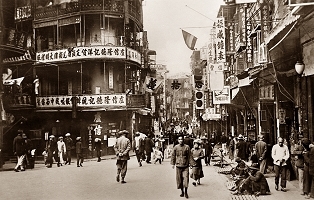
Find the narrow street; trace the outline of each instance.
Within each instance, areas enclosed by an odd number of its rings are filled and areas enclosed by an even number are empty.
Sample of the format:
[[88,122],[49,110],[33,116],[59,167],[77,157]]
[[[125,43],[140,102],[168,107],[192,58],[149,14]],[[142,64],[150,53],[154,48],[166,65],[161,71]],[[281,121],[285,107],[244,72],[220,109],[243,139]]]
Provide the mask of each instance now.
[[[43,164],[37,164],[34,169],[30,169],[23,172],[4,171],[0,172],[0,180],[2,184],[0,188],[0,195],[1,199],[45,200],[92,199],[90,200],[105,199],[116,200],[120,199],[139,200],[152,200],[163,199],[167,200],[178,199],[184,199],[179,197],[180,191],[176,189],[175,176],[175,171],[170,164],[170,159],[165,159],[162,164],[149,164],[143,163],[143,167],[138,167],[135,156],[132,156],[128,164],[128,170],[126,178],[126,184],[117,183],[115,177],[116,172],[115,159],[102,160],[99,164],[94,159],[84,162],[82,168],[78,168],[73,160],[71,165],[62,166],[58,168],[55,163],[51,169],[47,169]],[[288,182],[287,192],[285,193],[274,190],[274,178],[270,176],[267,179],[271,189],[272,195],[256,197],[250,196],[233,196],[226,187],[227,179],[226,175],[218,173],[219,167],[212,166],[203,166],[205,176],[201,181],[201,185],[193,186],[190,179],[189,195],[191,199],[254,199],[263,199],[268,200],[285,198],[285,200],[301,198],[296,189],[292,184]]]

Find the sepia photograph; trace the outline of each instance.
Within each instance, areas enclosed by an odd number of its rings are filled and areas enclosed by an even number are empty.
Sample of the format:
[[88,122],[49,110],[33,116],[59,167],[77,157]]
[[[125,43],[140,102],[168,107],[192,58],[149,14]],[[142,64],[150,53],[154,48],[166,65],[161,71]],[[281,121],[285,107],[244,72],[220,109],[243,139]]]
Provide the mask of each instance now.
[[184,199],[207,200],[279,200],[314,199],[314,16],[314,1],[300,0],[0,0],[0,129],[0,199],[15,200],[169,200]]

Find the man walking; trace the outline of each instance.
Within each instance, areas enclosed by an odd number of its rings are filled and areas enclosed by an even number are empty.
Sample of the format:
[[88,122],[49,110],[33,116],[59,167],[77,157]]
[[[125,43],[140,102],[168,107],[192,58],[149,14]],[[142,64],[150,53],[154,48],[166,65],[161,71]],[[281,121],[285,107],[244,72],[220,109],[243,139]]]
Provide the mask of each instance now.
[[280,185],[281,187],[281,191],[285,192],[286,190],[286,175],[287,165],[286,161],[288,160],[290,156],[288,147],[287,146],[283,144],[283,138],[279,137],[278,140],[278,144],[274,145],[272,149],[272,154],[271,154],[273,159],[275,174],[275,189],[278,190],[279,179],[281,175],[281,181]]
[[136,131],[135,137],[133,143],[134,143],[133,145],[134,149],[137,159],[138,163],[141,168],[142,165],[142,161],[144,150],[144,148],[142,144],[143,144],[143,139],[138,131],[137,133]]
[[127,183],[125,182],[125,178],[127,171],[127,161],[130,159],[129,154],[130,148],[131,150],[131,145],[130,140],[125,136],[127,136],[129,132],[125,130],[123,130],[118,133],[120,136],[116,141],[114,148],[117,158],[117,163],[116,161],[117,169],[117,176],[116,178],[117,182],[120,182],[120,174],[121,174],[122,184]]
[[264,136],[263,135],[259,135],[259,140],[255,145],[256,152],[256,156],[257,156],[260,169],[260,172],[264,174],[265,174],[266,164],[266,158],[267,146],[266,142],[262,141],[264,140]]
[[178,139],[178,144],[173,149],[171,157],[171,163],[173,170],[176,165],[176,176],[177,188],[182,190],[181,191],[180,197],[184,197],[189,198],[187,191],[188,190],[189,178],[189,167],[191,160],[192,162],[190,148],[187,144],[186,146],[183,141],[184,141],[183,136],[179,136]]
[[65,142],[66,152],[66,156],[65,165],[68,164],[70,165],[71,163],[71,150],[73,146],[73,141],[70,136],[70,133],[66,133],[65,135],[64,144]]
[[151,164],[151,155],[153,151],[154,143],[151,138],[151,136],[149,133],[148,135],[144,140],[145,147],[146,161],[147,164]]
[[18,130],[18,133],[16,137],[14,138],[13,143],[13,151],[15,156],[16,154],[17,158],[17,164],[14,169],[15,172],[19,172],[19,168],[22,170],[20,171],[25,171],[23,164],[25,157],[25,141],[22,137],[23,132],[22,130]]

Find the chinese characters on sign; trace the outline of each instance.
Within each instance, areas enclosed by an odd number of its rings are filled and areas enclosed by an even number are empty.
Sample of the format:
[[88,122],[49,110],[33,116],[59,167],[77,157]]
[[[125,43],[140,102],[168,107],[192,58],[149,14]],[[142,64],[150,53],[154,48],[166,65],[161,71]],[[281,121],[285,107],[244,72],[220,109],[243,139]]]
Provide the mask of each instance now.
[[274,85],[267,85],[269,86],[264,86],[260,87],[259,92],[260,90],[260,99],[267,100],[274,100]]
[[117,59],[126,59],[139,63],[141,63],[141,57],[140,53],[132,49],[123,47],[101,46],[97,46],[93,47],[74,47],[66,49],[43,52],[36,53],[36,61],[41,62],[53,62],[69,60],[84,59],[106,58]]
[[220,90],[214,90],[213,93],[213,104],[230,104],[231,100],[230,99],[230,87],[228,86],[226,86],[222,89],[224,90],[218,91]]
[[[77,107],[94,107],[115,106],[126,106],[126,98],[125,94],[119,94],[115,95],[90,95],[76,96],[77,98]],[[71,108],[72,106],[72,96],[47,96],[45,97],[36,97],[36,107],[39,108]]]
[[226,61],[225,41],[225,26],[224,19],[223,17],[221,18],[217,18],[216,31],[216,58],[218,63],[225,63]]

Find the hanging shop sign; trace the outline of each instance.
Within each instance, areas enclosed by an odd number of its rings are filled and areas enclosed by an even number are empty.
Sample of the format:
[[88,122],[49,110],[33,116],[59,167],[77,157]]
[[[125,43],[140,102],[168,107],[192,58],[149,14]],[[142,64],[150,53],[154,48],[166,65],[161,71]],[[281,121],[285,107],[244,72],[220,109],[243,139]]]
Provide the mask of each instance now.
[[32,13],[32,11],[31,6],[22,6],[24,7],[20,7],[16,8],[15,16],[15,20],[19,20],[24,19],[31,17]]
[[[88,95],[76,96],[77,100],[77,107],[96,107],[117,106],[126,106],[126,95],[124,94],[115,94],[111,95]],[[72,97],[74,96],[46,96],[44,97],[36,97],[36,107],[39,108],[72,108]]]
[[216,44],[216,58],[218,63],[225,63],[226,61],[226,53],[225,48],[226,50],[225,39],[225,22],[223,17],[219,18],[217,18],[216,29],[216,38],[215,42]]
[[230,86],[223,86],[225,87],[221,90],[214,90],[213,93],[213,104],[230,104],[230,96],[231,98],[230,91]]
[[127,52],[127,60],[133,61],[139,64],[141,64],[141,54],[137,51],[133,49],[129,48],[126,48]]

